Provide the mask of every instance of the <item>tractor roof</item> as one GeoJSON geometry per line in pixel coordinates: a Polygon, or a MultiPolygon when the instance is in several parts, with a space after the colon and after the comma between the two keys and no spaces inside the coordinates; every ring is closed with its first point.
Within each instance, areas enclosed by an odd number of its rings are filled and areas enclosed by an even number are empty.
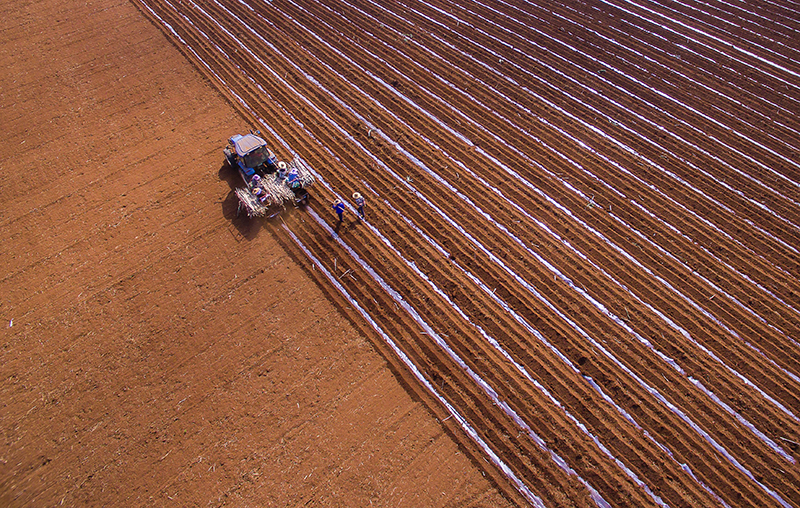
{"type": "Polygon", "coordinates": [[[242,157],[262,146],[266,146],[266,142],[261,138],[253,134],[246,134],[233,142],[237,154],[242,157]]]}

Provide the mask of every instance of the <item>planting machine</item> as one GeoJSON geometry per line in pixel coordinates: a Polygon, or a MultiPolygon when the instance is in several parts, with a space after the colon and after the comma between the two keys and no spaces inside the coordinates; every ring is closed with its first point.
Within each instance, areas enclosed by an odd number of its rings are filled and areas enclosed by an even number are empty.
{"type": "Polygon", "coordinates": [[[265,141],[256,132],[243,135],[234,135],[229,140],[229,145],[223,150],[227,161],[240,174],[245,186],[234,189],[239,201],[239,211],[244,210],[250,217],[259,216],[274,216],[284,208],[285,202],[290,202],[296,207],[305,205],[308,201],[309,195],[306,189],[314,183],[314,177],[308,165],[297,156],[290,162],[278,161],[276,156],[267,146],[265,141]]]}

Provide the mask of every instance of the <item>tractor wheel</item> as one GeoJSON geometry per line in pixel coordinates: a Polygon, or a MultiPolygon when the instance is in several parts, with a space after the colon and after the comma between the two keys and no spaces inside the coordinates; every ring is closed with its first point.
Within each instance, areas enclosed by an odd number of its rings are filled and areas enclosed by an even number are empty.
{"type": "Polygon", "coordinates": [[[227,162],[231,168],[235,168],[235,159],[233,153],[226,148],[225,150],[224,148],[224,154],[227,162]]]}

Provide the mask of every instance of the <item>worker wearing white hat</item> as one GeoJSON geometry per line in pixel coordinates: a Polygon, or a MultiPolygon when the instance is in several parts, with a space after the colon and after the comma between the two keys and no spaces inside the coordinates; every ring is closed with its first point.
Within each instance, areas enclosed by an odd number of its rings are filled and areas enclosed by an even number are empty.
{"type": "Polygon", "coordinates": [[[365,215],[364,210],[365,204],[365,200],[361,194],[355,191],[352,196],[355,202],[356,207],[358,215],[360,219],[365,220],[365,215]]]}

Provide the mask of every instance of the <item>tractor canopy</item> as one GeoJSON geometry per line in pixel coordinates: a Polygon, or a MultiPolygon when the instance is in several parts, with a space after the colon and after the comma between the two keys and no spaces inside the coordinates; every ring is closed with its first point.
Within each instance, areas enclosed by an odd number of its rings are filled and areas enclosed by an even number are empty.
{"type": "Polygon", "coordinates": [[[238,156],[241,157],[245,167],[250,168],[254,168],[264,163],[274,155],[271,152],[266,146],[266,142],[261,138],[253,134],[247,134],[236,139],[232,139],[233,145],[238,156]]]}

